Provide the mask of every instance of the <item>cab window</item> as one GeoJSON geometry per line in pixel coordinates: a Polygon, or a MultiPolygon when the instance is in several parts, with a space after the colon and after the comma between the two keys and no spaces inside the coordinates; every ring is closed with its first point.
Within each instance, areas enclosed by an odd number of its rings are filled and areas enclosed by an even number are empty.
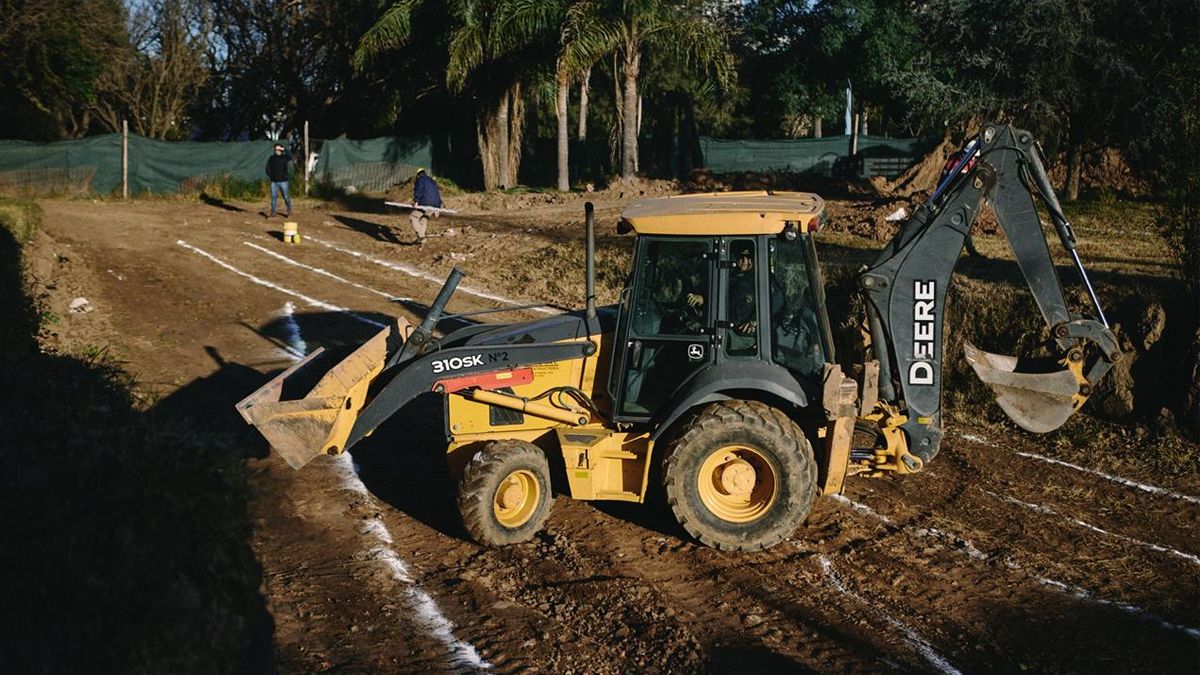
{"type": "Polygon", "coordinates": [[[818,306],[812,285],[806,241],[802,237],[792,241],[772,240],[769,245],[769,265],[772,284],[780,287],[772,293],[779,293],[782,299],[778,311],[772,307],[770,336],[773,361],[800,375],[820,376],[825,361],[821,340],[821,329],[817,313],[818,306]]]}

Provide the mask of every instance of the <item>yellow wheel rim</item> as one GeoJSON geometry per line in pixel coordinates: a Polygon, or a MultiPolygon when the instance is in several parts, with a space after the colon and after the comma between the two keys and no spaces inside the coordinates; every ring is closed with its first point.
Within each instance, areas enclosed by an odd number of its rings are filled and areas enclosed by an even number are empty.
{"type": "Polygon", "coordinates": [[[778,496],[778,482],[775,470],[763,454],[751,447],[740,445],[729,445],[721,448],[709,455],[702,464],[698,476],[698,490],[701,501],[708,510],[722,520],[737,523],[746,523],[754,521],[769,512],[778,496]]]}
{"type": "Polygon", "coordinates": [[[493,511],[498,522],[506,528],[515,529],[527,523],[533,515],[540,500],[541,486],[536,476],[532,471],[521,469],[512,472],[502,480],[498,486],[493,499],[493,511]]]}

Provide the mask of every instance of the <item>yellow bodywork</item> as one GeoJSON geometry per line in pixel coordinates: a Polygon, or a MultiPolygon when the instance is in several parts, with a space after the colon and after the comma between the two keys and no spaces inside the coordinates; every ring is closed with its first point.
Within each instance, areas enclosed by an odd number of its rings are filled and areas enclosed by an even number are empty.
{"type": "Polygon", "coordinates": [[[561,451],[572,498],[599,499],[640,502],[644,499],[653,445],[646,433],[625,433],[608,428],[590,412],[570,401],[539,396],[554,388],[568,386],[584,391],[599,405],[603,405],[611,334],[601,335],[599,352],[592,357],[534,365],[532,382],[515,386],[508,392],[465,390],[448,395],[446,403],[449,434],[448,458],[451,469],[457,473],[488,441],[510,439],[531,442],[549,452],[561,451]],[[493,426],[492,405],[520,412],[520,422],[493,426]]]}
{"type": "Polygon", "coordinates": [[[787,192],[744,191],[736,192],[693,194],[652,198],[632,203],[622,212],[622,222],[641,235],[694,235],[737,236],[780,233],[791,223],[801,232],[816,231],[824,206],[823,198],[811,193],[787,192]]]}

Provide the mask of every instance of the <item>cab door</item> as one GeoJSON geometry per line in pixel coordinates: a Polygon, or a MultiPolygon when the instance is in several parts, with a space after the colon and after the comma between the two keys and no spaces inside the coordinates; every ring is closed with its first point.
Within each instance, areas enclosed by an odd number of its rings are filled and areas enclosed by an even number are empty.
{"type": "Polygon", "coordinates": [[[631,286],[623,292],[617,334],[620,351],[611,362],[615,371],[609,378],[615,418],[624,422],[650,419],[682,383],[713,361],[716,267],[715,242],[712,238],[662,237],[645,236],[638,239],[631,286]]]}

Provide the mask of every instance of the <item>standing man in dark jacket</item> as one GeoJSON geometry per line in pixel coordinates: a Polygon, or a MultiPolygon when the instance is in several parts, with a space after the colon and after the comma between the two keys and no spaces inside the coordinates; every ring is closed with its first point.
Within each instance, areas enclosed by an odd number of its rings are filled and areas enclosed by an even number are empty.
{"type": "Polygon", "coordinates": [[[290,158],[285,152],[284,145],[278,143],[274,144],[274,153],[266,162],[266,174],[270,181],[270,212],[267,217],[275,216],[277,212],[277,195],[282,192],[287,210],[285,216],[291,216],[292,206],[289,191],[289,168],[290,158]]]}
{"type": "MultiPolygon", "coordinates": [[[[428,175],[424,168],[419,168],[414,181],[413,204],[414,208],[410,213],[410,220],[419,243],[423,242],[426,235],[429,212],[420,207],[432,207],[439,210],[442,206],[442,202],[439,189],[433,178],[428,175]]],[[[439,211],[432,211],[433,215],[437,218],[439,211]]]]}

